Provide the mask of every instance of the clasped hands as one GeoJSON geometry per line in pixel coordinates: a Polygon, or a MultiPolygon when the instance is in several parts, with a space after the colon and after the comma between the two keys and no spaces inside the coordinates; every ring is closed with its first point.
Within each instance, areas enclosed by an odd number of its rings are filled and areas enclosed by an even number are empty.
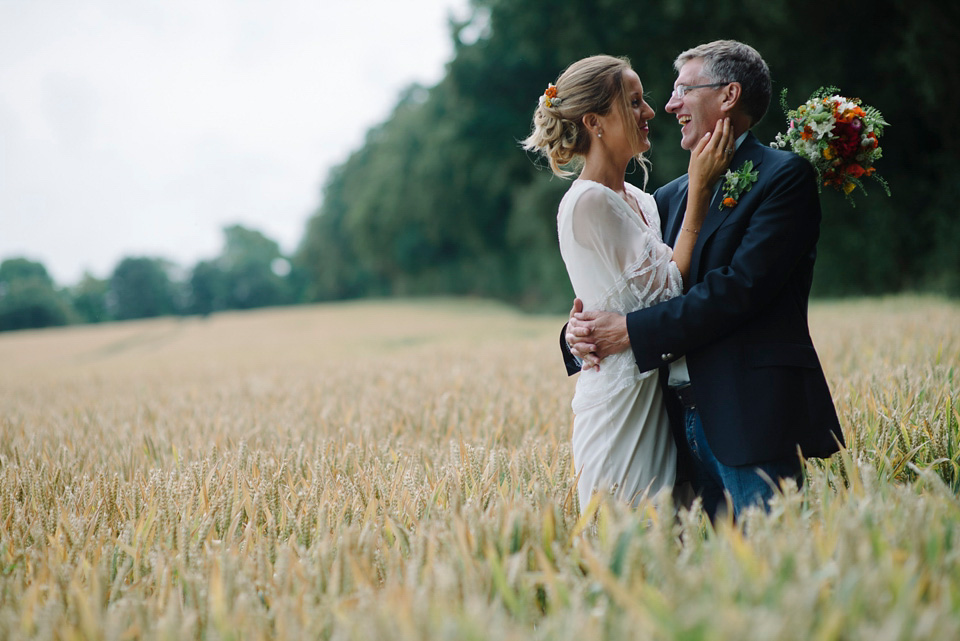
{"type": "Polygon", "coordinates": [[[626,324],[626,317],[617,313],[600,311],[584,311],[582,302],[578,297],[574,302],[565,333],[565,339],[570,351],[582,361],[582,370],[598,369],[602,360],[608,356],[628,349],[630,345],[626,324]]]}

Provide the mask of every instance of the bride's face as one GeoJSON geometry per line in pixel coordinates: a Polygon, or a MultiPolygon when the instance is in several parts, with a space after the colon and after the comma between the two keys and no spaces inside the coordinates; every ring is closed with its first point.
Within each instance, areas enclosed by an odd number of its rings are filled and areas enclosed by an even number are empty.
{"type": "Polygon", "coordinates": [[[645,100],[641,81],[635,71],[629,69],[623,72],[623,77],[629,109],[629,115],[625,123],[621,113],[621,109],[615,105],[606,116],[599,117],[604,143],[618,156],[629,158],[650,149],[648,121],[653,119],[655,112],[645,100]],[[636,143],[634,143],[632,132],[636,132],[636,143]]]}

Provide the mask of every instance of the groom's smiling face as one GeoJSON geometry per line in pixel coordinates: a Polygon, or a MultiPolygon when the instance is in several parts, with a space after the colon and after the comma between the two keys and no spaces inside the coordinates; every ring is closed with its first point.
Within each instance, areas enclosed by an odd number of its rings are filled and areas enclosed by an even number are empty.
{"type": "Polygon", "coordinates": [[[674,92],[666,104],[665,111],[675,115],[682,128],[681,148],[689,151],[694,149],[697,143],[706,133],[714,131],[717,121],[728,115],[721,109],[723,102],[722,88],[707,87],[691,89],[681,98],[677,97],[676,88],[681,85],[692,86],[707,84],[715,81],[702,74],[703,60],[695,57],[683,65],[674,84],[674,92]]]}

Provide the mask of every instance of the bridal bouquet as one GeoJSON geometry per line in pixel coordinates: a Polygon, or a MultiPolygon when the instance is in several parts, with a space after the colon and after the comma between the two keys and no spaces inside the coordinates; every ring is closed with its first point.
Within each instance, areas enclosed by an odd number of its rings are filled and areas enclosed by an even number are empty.
{"type": "Polygon", "coordinates": [[[789,109],[786,100],[786,88],[781,95],[781,104],[788,119],[788,127],[785,133],[778,133],[772,147],[789,149],[811,162],[818,175],[818,188],[822,185],[831,186],[842,191],[851,205],[855,204],[850,194],[858,187],[866,193],[862,179],[871,176],[881,184],[888,196],[890,192],[887,182],[876,173],[873,165],[882,155],[878,139],[887,125],[879,111],[872,107],[862,107],[859,99],[849,99],[840,95],[836,87],[819,88],[806,103],[793,110],[789,109]]]}

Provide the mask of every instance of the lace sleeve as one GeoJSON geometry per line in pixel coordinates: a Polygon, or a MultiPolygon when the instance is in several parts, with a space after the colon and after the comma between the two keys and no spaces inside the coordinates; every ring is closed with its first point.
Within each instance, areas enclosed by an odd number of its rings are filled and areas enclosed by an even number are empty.
{"type": "MultiPolygon", "coordinates": [[[[590,283],[596,294],[596,303],[600,308],[622,312],[631,311],[678,295],[682,290],[679,271],[672,259],[672,251],[661,239],[658,226],[648,225],[613,192],[598,187],[588,189],[576,200],[570,213],[573,244],[584,257],[577,270],[581,282],[590,283]]],[[[651,197],[647,197],[639,200],[648,220],[658,216],[651,197]]]]}

